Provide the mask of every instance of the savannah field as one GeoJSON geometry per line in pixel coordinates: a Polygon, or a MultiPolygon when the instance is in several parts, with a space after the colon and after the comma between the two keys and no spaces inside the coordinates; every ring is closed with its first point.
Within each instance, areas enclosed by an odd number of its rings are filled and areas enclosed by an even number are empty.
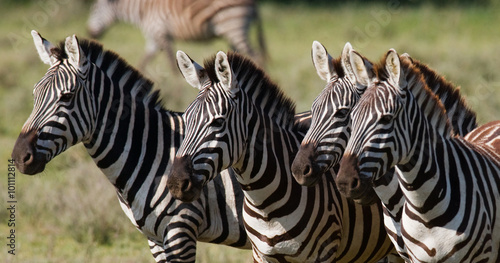
{"type": "MultiPolygon", "coordinates": [[[[90,2],[81,0],[13,1],[0,0],[0,154],[0,258],[5,262],[153,262],[146,240],[132,225],[120,208],[113,187],[95,166],[82,145],[75,146],[49,163],[41,175],[31,176],[15,173],[15,227],[10,227],[7,222],[10,217],[7,179],[9,158],[15,141],[33,106],[32,87],[45,73],[48,67],[41,62],[34,47],[30,32],[33,28],[55,44],[72,34],[85,39],[90,2]],[[15,256],[9,254],[7,244],[11,229],[15,230],[15,256]]],[[[423,61],[461,88],[469,105],[477,112],[480,123],[500,119],[500,75],[497,71],[500,67],[500,5],[483,1],[481,5],[467,4],[461,2],[439,5],[427,2],[390,0],[373,2],[363,1],[347,4],[340,1],[262,1],[260,7],[269,56],[266,71],[297,104],[297,111],[308,110],[312,102],[324,87],[323,81],[316,74],[310,58],[311,43],[317,39],[327,48],[332,56],[338,56],[348,40],[358,52],[377,62],[389,48],[395,48],[400,54],[406,52],[416,59],[423,61]]],[[[183,111],[196,94],[196,90],[186,83],[178,72],[169,68],[164,54],[160,54],[144,73],[155,82],[167,109],[183,111]]],[[[139,30],[127,24],[117,24],[100,40],[106,49],[111,49],[134,65],[138,64],[144,49],[144,40],[139,30]]],[[[197,254],[198,262],[251,262],[251,252],[219,246],[200,243],[197,254]]],[[[199,44],[177,42],[175,48],[184,51],[199,63],[219,50],[229,49],[225,42],[221,40],[199,44]]]]}

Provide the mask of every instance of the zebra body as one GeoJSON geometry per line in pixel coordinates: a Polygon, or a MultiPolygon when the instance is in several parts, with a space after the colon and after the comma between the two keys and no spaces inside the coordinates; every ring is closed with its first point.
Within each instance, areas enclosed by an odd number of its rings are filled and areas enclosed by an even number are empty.
{"type": "Polygon", "coordinates": [[[92,8],[88,23],[88,30],[91,36],[98,37],[116,21],[124,21],[138,26],[146,38],[146,53],[140,65],[143,69],[159,50],[164,50],[167,54],[171,67],[176,68],[172,45],[174,39],[199,41],[220,37],[225,38],[234,50],[253,56],[257,55],[251,46],[248,36],[251,23],[255,19],[259,28],[257,32],[262,56],[265,56],[265,47],[260,19],[258,13],[256,1],[252,0],[219,0],[215,1],[207,0],[98,0],[92,8]]]}
{"type": "Polygon", "coordinates": [[[243,216],[246,229],[253,246],[254,261],[261,262],[375,262],[389,253],[393,248],[384,230],[380,204],[361,206],[341,196],[336,189],[332,176],[323,177],[315,187],[304,187],[296,183],[290,172],[291,161],[309,125],[296,125],[292,118],[295,110],[293,104],[268,78],[265,73],[248,60],[237,54],[220,52],[203,67],[193,61],[180,50],[177,55],[179,67],[188,83],[201,90],[198,97],[187,109],[183,117],[186,124],[186,137],[179,149],[167,184],[173,195],[186,201],[197,198],[200,190],[219,171],[231,166],[236,171],[238,180],[245,194],[243,216]]]}
{"type": "Polygon", "coordinates": [[[407,254],[412,262],[499,262],[500,238],[497,234],[500,230],[500,214],[497,210],[500,204],[500,156],[490,147],[482,143],[474,143],[454,134],[443,104],[429,92],[427,101],[419,101],[410,90],[402,77],[400,61],[396,52],[392,49],[386,56],[385,73],[369,84],[368,88],[352,111],[352,133],[344,154],[336,181],[341,191],[351,196],[360,198],[373,192],[365,190],[371,187],[371,182],[383,176],[388,169],[397,166],[401,172],[397,177],[404,196],[405,202],[401,217],[401,233],[407,254]]]}
{"type": "Polygon", "coordinates": [[[470,142],[477,144],[482,144],[490,148],[498,154],[500,155],[500,121],[492,121],[477,128],[472,131],[465,136],[464,139],[470,142]]]}
{"type": "Polygon", "coordinates": [[[132,222],[148,239],[151,251],[157,262],[195,262],[196,240],[249,249],[250,245],[242,221],[243,194],[231,170],[223,171],[226,176],[218,176],[202,190],[201,198],[190,204],[183,203],[173,198],[166,188],[167,174],[171,167],[175,151],[179,147],[184,135],[184,124],[180,113],[165,110],[159,103],[157,91],[152,91],[152,82],[144,78],[113,52],[103,50],[102,46],[92,41],[80,41],[74,36],[68,37],[61,47],[55,47],[33,30],[35,45],[43,61],[51,66],[45,76],[34,86],[34,109],[23,127],[12,154],[18,168],[22,173],[35,174],[43,171],[46,163],[71,146],[82,142],[93,160],[116,188],[121,207],[132,222]]]}
{"type": "MultiPolygon", "coordinates": [[[[313,47],[313,61],[319,76],[327,82],[327,86],[312,104],[312,124],[302,143],[292,166],[293,175],[299,183],[309,185],[314,184],[325,170],[338,166],[350,136],[350,117],[349,113],[365,91],[367,83],[356,82],[356,76],[353,67],[367,68],[365,72],[357,73],[370,78],[375,78],[375,73],[372,63],[353,51],[349,43],[345,47],[339,59],[333,59],[319,42],[314,42],[313,47]]],[[[428,88],[443,101],[446,108],[448,117],[452,122],[454,130],[457,134],[464,135],[476,126],[475,114],[467,107],[456,88],[429,68],[405,54],[401,56],[404,79],[408,82],[409,89],[420,99],[426,100],[428,88]]],[[[398,184],[397,176],[400,171],[396,168],[389,171],[381,178],[373,182],[374,190],[384,206],[384,219],[387,231],[393,243],[403,258],[407,258],[400,232],[400,223],[402,210],[404,203],[404,198],[398,184]]]]}

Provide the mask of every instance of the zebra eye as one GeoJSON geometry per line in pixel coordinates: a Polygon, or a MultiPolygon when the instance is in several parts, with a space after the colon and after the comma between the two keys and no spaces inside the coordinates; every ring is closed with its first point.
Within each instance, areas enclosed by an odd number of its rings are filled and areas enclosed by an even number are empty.
{"type": "Polygon", "coordinates": [[[384,125],[391,123],[392,119],[393,121],[393,116],[390,114],[386,114],[384,115],[380,118],[379,123],[383,124],[384,125]]]}
{"type": "Polygon", "coordinates": [[[221,127],[224,123],[225,122],[224,118],[217,118],[213,120],[212,125],[216,126],[217,127],[221,127]]]}
{"type": "Polygon", "coordinates": [[[341,108],[343,109],[339,109],[336,113],[335,111],[334,117],[337,118],[345,118],[349,113],[349,109],[345,108],[341,108]]]}
{"type": "Polygon", "coordinates": [[[73,94],[71,93],[63,93],[62,95],[61,93],[60,100],[60,101],[64,102],[68,102],[73,98],[73,94]]]}

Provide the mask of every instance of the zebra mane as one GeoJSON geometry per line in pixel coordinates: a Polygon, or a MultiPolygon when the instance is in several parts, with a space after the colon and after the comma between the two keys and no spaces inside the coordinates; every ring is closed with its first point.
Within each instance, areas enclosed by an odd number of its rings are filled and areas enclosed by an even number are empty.
{"type": "Polygon", "coordinates": [[[455,86],[454,84],[447,80],[442,76],[438,74],[433,70],[426,65],[419,61],[409,58],[409,61],[405,60],[402,60],[402,67],[406,68],[410,68],[412,64],[417,69],[422,73],[424,81],[427,83],[427,87],[435,94],[436,94],[444,105],[445,109],[455,108],[464,109],[459,112],[464,116],[460,118],[468,120],[472,120],[477,127],[476,114],[467,104],[464,97],[460,92],[460,87],[455,86]]]}
{"type": "MultiPolygon", "coordinates": [[[[284,127],[290,125],[294,125],[295,107],[295,103],[285,95],[283,91],[270,79],[266,73],[251,60],[238,53],[230,51],[227,54],[230,66],[235,75],[238,82],[241,88],[248,96],[254,100],[255,105],[260,105],[265,112],[270,114],[271,118],[284,127]]],[[[219,82],[215,72],[215,54],[212,58],[205,60],[204,67],[210,80],[214,83],[219,82]]]]}
{"type": "MultiPolygon", "coordinates": [[[[116,53],[110,50],[105,50],[101,44],[94,40],[82,39],[78,39],[78,42],[87,59],[108,75],[111,79],[120,77],[127,73],[129,74],[129,80],[134,80],[134,83],[138,85],[142,90],[144,99],[147,99],[156,106],[161,106],[161,102],[159,94],[159,90],[153,90],[154,83],[133,67],[124,59],[122,58],[116,53]],[[108,74],[108,68],[113,67],[111,74],[108,74]]],[[[50,50],[58,60],[68,59],[68,56],[64,48],[65,42],[61,41],[57,47],[50,50]]],[[[124,85],[123,89],[130,89],[133,87],[137,88],[136,85],[124,85]]]]}
{"type": "MultiPolygon", "coordinates": [[[[455,134],[449,118],[447,114],[445,106],[440,99],[439,94],[434,93],[428,86],[425,81],[422,72],[417,67],[406,61],[400,59],[401,67],[401,72],[407,82],[407,86],[413,95],[417,103],[429,122],[434,128],[439,133],[446,136],[453,135],[455,134]]],[[[376,66],[375,64],[375,73],[376,71],[378,82],[387,81],[389,77],[385,64],[388,52],[376,66]]]]}
{"type": "Polygon", "coordinates": [[[345,75],[344,69],[342,65],[342,59],[341,55],[337,58],[332,58],[331,61],[334,69],[339,79],[344,77],[345,75]]]}

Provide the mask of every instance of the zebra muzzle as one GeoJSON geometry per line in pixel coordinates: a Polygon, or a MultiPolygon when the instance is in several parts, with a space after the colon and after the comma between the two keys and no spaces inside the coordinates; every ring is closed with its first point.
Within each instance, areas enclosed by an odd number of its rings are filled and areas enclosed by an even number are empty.
{"type": "Polygon", "coordinates": [[[38,153],[35,146],[38,138],[35,130],[30,132],[22,132],[17,139],[13,150],[11,156],[15,161],[16,166],[19,171],[24,174],[32,175],[37,174],[43,171],[45,167],[46,163],[46,155],[38,153]]]}
{"type": "Polygon", "coordinates": [[[365,205],[373,204],[378,198],[372,186],[373,184],[370,177],[361,176],[360,169],[359,170],[358,156],[347,154],[343,156],[341,163],[339,171],[335,180],[338,190],[347,197],[352,199],[358,203],[365,205]]]}
{"type": "Polygon", "coordinates": [[[303,145],[302,144],[300,149],[295,157],[291,167],[292,174],[297,182],[301,185],[308,186],[314,186],[319,180],[323,173],[314,161],[315,151],[315,147],[311,142],[303,145]]]}
{"type": "Polygon", "coordinates": [[[171,173],[167,181],[167,186],[169,190],[173,197],[182,201],[187,202],[191,202],[199,198],[202,188],[201,184],[194,180],[193,179],[193,167],[191,158],[188,156],[184,156],[182,157],[175,157],[172,167],[171,173]]]}

